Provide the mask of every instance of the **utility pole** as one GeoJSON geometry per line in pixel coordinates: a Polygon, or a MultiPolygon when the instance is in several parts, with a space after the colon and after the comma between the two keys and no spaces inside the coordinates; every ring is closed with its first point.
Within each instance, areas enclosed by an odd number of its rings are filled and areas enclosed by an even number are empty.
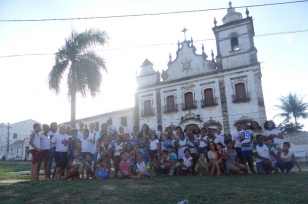
{"type": "Polygon", "coordinates": [[[7,123],[7,134],[8,132],[7,137],[7,155],[9,155],[9,142],[10,128],[11,128],[10,123],[7,123]]]}

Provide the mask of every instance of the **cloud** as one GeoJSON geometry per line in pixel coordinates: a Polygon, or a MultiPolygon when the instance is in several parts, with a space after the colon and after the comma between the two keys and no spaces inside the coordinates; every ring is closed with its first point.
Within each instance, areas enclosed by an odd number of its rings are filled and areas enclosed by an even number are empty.
{"type": "Polygon", "coordinates": [[[285,34],[285,36],[284,34],[282,38],[288,42],[288,43],[292,43],[293,42],[293,38],[292,38],[291,34],[285,34]]]}

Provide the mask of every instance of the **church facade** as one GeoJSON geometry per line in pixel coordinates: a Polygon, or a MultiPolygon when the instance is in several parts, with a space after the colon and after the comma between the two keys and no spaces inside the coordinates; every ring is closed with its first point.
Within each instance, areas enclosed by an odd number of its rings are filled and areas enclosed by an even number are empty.
{"type": "Polygon", "coordinates": [[[246,10],[247,17],[243,18],[241,13],[235,11],[231,4],[222,20],[223,24],[218,26],[215,18],[213,30],[216,41],[216,46],[217,54],[214,56],[213,50],[209,57],[204,51],[203,44],[201,48],[201,53],[196,53],[196,48],[192,39],[178,42],[176,55],[174,59],[169,55],[168,69],[161,72],[153,70],[153,65],[147,58],[142,64],[140,74],[136,77],[137,83],[137,89],[135,93],[135,107],[121,111],[115,111],[116,117],[113,112],[87,118],[81,119],[88,123],[93,121],[98,125],[105,123],[111,124],[117,127],[122,124],[130,129],[135,125],[139,127],[145,123],[149,125],[151,129],[156,129],[157,125],[162,125],[163,129],[171,125],[179,125],[183,127],[190,124],[195,124],[200,126],[204,123],[209,123],[209,125],[221,125],[225,132],[231,132],[235,130],[234,123],[240,120],[254,120],[262,125],[266,120],[266,115],[264,103],[261,79],[262,76],[260,66],[257,57],[257,50],[254,43],[254,32],[253,19],[248,14],[248,10],[246,10]]]}
{"type": "Polygon", "coordinates": [[[160,73],[153,70],[153,65],[149,60],[145,60],[141,68],[141,71],[137,78],[138,89],[136,90],[135,112],[137,126],[147,122],[152,128],[162,123],[164,127],[171,125],[179,125],[184,127],[189,124],[195,124],[200,125],[205,122],[220,124],[226,132],[234,131],[234,123],[240,119],[255,120],[261,124],[265,122],[266,116],[261,81],[261,75],[260,64],[257,58],[257,50],[254,44],[254,30],[252,17],[249,17],[247,11],[247,17],[243,18],[241,13],[236,12],[230,5],[227,13],[222,20],[224,25],[218,25],[215,19],[213,30],[216,39],[217,53],[215,59],[212,51],[210,58],[204,51],[204,47],[202,45],[202,53],[198,54],[192,40],[185,40],[181,43],[178,43],[177,54],[174,60],[170,57],[167,70],[164,70],[160,73]]]}

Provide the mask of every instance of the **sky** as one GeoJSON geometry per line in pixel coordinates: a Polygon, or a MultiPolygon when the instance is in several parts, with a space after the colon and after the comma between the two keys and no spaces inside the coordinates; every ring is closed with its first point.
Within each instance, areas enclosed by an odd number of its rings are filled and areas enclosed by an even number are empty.
{"type": "MultiPolygon", "coordinates": [[[[216,55],[216,46],[212,29],[214,16],[218,20],[218,25],[222,25],[222,19],[227,9],[213,11],[151,16],[81,20],[30,22],[0,22],[0,122],[13,123],[29,119],[33,119],[42,123],[49,123],[55,121],[59,123],[70,121],[70,107],[65,78],[61,84],[61,91],[58,95],[48,89],[48,75],[54,63],[54,53],[63,45],[65,40],[73,29],[79,32],[92,28],[106,31],[109,36],[108,42],[105,46],[93,48],[105,59],[108,73],[103,73],[103,80],[100,93],[94,98],[89,95],[85,98],[77,95],[77,119],[134,106],[134,92],[136,88],[135,78],[143,62],[147,57],[154,65],[153,69],[159,71],[166,70],[169,59],[169,52],[175,60],[177,47],[176,42],[185,40],[181,29],[187,28],[187,38],[193,38],[197,49],[197,53],[201,54],[201,45],[204,44],[205,51],[209,57],[212,49],[216,55]],[[12,56],[10,55],[45,54],[39,55],[12,56]]],[[[308,40],[308,2],[301,3],[248,8],[254,21],[255,45],[258,51],[258,59],[261,64],[263,92],[268,119],[272,119],[280,111],[274,106],[279,104],[279,97],[287,95],[291,92],[305,97],[305,101],[308,102],[307,90],[308,62],[307,64],[308,53],[306,48],[308,40]],[[277,35],[264,35],[281,32],[286,33],[277,35]],[[292,32],[302,30],[307,32],[292,32]]],[[[178,11],[199,10],[228,7],[228,1],[216,0],[165,0],[115,0],[111,1],[103,0],[48,0],[0,0],[0,20],[18,19],[22,20],[31,19],[80,18],[85,17],[168,12],[178,11]]],[[[286,2],[286,0],[235,0],[231,2],[234,7],[268,3],[286,2]]],[[[308,119],[298,121],[305,125],[304,129],[308,131],[308,119]]],[[[245,8],[235,9],[245,17],[245,8]]],[[[279,124],[283,119],[275,117],[274,121],[279,124]]]]}

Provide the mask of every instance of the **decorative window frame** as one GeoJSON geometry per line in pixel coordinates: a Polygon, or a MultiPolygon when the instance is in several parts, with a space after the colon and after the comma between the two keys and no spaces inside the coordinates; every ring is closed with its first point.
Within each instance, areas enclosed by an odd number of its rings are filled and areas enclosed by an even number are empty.
{"type": "Polygon", "coordinates": [[[217,97],[216,96],[216,93],[215,86],[206,86],[201,89],[201,93],[202,99],[205,99],[204,92],[204,90],[208,89],[212,89],[213,93],[213,98],[217,97]]]}
{"type": "Polygon", "coordinates": [[[182,99],[184,103],[185,99],[185,94],[189,92],[192,92],[193,96],[193,101],[197,101],[195,99],[195,91],[193,90],[185,90],[187,91],[183,91],[182,94],[182,99]]]}
{"type": "Polygon", "coordinates": [[[247,83],[247,76],[243,77],[241,79],[235,80],[232,83],[231,81],[232,85],[233,93],[232,98],[232,102],[235,103],[246,103],[250,101],[251,101],[250,94],[247,83]],[[236,95],[236,90],[235,86],[236,84],[240,84],[240,83],[244,84],[245,89],[246,93],[246,99],[242,100],[239,100],[235,99],[236,95]]]}
{"type": "Polygon", "coordinates": [[[144,109],[144,102],[150,100],[151,102],[151,108],[155,108],[153,106],[154,102],[153,104],[153,98],[143,98],[141,101],[141,106],[143,111],[144,109]]]}
{"type": "Polygon", "coordinates": [[[164,104],[167,105],[167,97],[172,96],[174,97],[174,102],[176,103],[177,102],[177,98],[175,93],[170,93],[172,94],[168,94],[164,95],[164,104]]]}

